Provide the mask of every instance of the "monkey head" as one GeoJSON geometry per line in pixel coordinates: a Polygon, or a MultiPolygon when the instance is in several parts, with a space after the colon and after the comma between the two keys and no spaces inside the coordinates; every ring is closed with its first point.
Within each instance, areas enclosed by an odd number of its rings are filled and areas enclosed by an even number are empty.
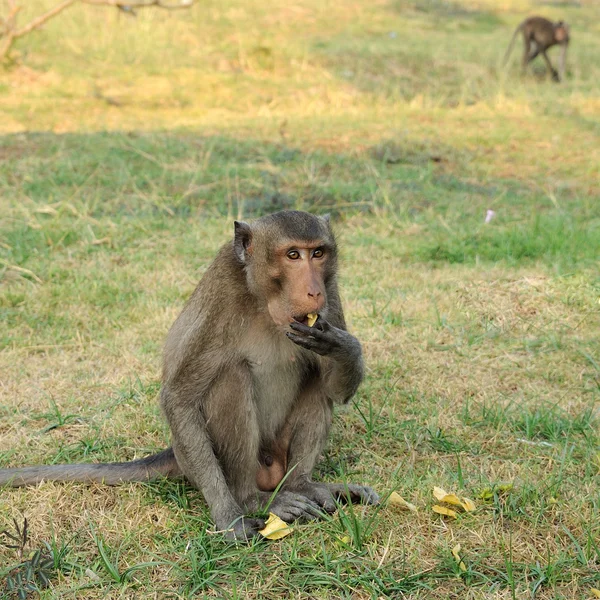
{"type": "Polygon", "coordinates": [[[569,32],[568,25],[563,21],[559,21],[554,23],[554,36],[557,43],[563,43],[567,44],[569,41],[569,32]]]}
{"type": "Polygon", "coordinates": [[[289,323],[296,321],[307,324],[307,314],[315,313],[326,319],[328,303],[328,292],[335,291],[335,278],[337,258],[337,248],[328,217],[321,217],[298,211],[282,211],[258,219],[250,223],[236,221],[233,246],[235,254],[245,273],[248,290],[255,298],[262,309],[266,309],[274,323],[280,327],[286,327],[289,323]]]}

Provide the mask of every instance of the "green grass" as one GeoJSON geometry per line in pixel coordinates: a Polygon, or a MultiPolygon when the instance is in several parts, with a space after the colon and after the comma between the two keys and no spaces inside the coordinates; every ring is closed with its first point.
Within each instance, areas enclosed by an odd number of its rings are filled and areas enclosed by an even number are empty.
{"type": "MultiPolygon", "coordinates": [[[[315,472],[318,479],[363,481],[385,496],[394,489],[419,508],[417,513],[349,506],[323,522],[301,525],[283,541],[231,547],[216,535],[201,495],[181,481],[113,487],[55,484],[0,492],[0,532],[28,519],[28,540],[21,550],[0,545],[0,581],[38,582],[48,573],[50,584],[42,598],[357,598],[582,599],[600,587],[600,303],[600,127],[599,8],[593,4],[468,1],[303,2],[277,5],[259,0],[238,4],[208,0],[185,14],[145,10],[134,20],[106,8],[75,7],[19,43],[0,81],[0,465],[127,460],[164,448],[170,437],[157,405],[164,335],[222,242],[231,236],[233,218],[250,218],[286,207],[331,213],[340,238],[342,291],[350,327],[362,342],[369,370],[353,404],[336,415],[330,443],[315,472]],[[515,62],[505,72],[498,66],[514,26],[533,11],[569,21],[572,29],[568,80],[558,87],[546,79],[539,64],[521,78],[515,62]],[[434,485],[474,499],[478,511],[444,521],[432,511],[434,485]],[[458,542],[465,571],[450,553],[458,542]],[[497,217],[484,224],[488,209],[497,217]]],[[[51,1],[23,5],[24,20],[51,1]]]]}

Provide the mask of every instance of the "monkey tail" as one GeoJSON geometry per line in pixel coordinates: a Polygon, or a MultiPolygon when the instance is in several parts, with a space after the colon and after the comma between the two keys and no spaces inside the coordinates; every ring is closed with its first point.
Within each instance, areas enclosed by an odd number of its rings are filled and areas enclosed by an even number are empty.
{"type": "Polygon", "coordinates": [[[511,53],[516,39],[518,34],[522,31],[523,27],[523,23],[521,23],[515,30],[508,47],[505,54],[503,61],[503,67],[505,67],[508,61],[509,57],[511,53]]]}
{"type": "Polygon", "coordinates": [[[177,477],[181,473],[172,449],[168,448],[160,453],[129,462],[113,463],[36,466],[19,468],[0,469],[0,486],[8,486],[17,487],[37,484],[43,481],[62,481],[95,482],[111,485],[127,482],[145,482],[161,477],[177,477]]]}

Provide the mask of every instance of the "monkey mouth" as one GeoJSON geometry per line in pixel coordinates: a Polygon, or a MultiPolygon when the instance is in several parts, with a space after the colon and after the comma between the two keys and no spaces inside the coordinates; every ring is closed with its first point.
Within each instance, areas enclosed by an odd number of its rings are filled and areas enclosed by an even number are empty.
{"type": "Polygon", "coordinates": [[[310,313],[302,315],[298,315],[293,317],[294,321],[310,327],[313,327],[319,316],[317,312],[313,313],[310,313]]]}
{"type": "Polygon", "coordinates": [[[302,315],[298,316],[294,316],[293,319],[296,322],[300,323],[304,325],[308,325],[308,315],[302,315]]]}
{"type": "Polygon", "coordinates": [[[305,326],[309,327],[309,318],[307,314],[305,315],[297,315],[293,317],[292,317],[296,323],[302,323],[302,325],[307,325],[305,326]]]}

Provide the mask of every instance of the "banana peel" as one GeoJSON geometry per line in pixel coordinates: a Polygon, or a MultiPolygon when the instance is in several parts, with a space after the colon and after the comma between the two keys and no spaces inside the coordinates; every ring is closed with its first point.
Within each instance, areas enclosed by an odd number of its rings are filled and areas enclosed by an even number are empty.
{"type": "Polygon", "coordinates": [[[269,517],[265,523],[265,527],[258,532],[267,539],[274,540],[282,539],[293,532],[293,528],[291,527],[273,513],[269,513],[269,517]]]}

